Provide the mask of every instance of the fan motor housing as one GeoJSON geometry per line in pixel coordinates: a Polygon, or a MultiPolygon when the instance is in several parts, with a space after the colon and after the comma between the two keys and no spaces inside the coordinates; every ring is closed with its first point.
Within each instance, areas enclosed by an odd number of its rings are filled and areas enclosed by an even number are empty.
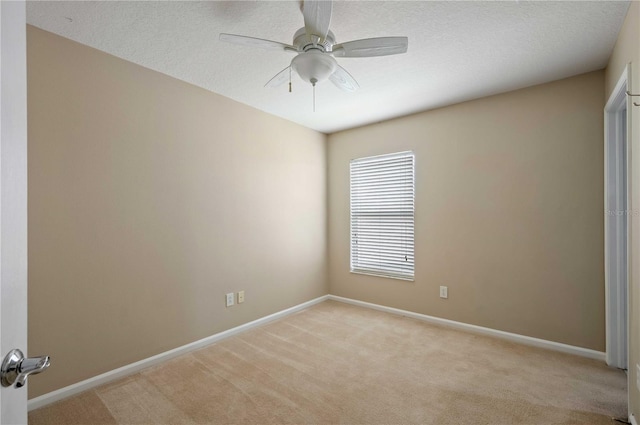
{"type": "Polygon", "coordinates": [[[320,50],[324,52],[332,52],[332,47],[335,43],[335,37],[333,33],[329,30],[325,39],[318,42],[317,40],[314,44],[314,38],[320,38],[316,37],[308,36],[305,28],[303,27],[297,31],[294,35],[293,40],[293,45],[301,52],[305,52],[314,49],[320,50]]]}

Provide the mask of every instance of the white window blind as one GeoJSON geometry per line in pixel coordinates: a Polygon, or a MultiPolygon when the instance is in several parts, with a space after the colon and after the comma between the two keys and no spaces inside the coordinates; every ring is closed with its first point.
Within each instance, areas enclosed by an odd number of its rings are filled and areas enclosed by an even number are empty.
{"type": "Polygon", "coordinates": [[[412,151],[351,160],[350,167],[351,248],[351,271],[362,273],[413,280],[414,274],[414,155],[412,151]]]}

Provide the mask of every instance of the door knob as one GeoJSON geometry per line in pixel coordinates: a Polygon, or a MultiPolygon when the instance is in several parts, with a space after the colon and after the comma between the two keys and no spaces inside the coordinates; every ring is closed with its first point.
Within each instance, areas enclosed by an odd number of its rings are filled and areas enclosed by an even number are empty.
{"type": "Polygon", "coordinates": [[[27,377],[30,375],[40,373],[47,369],[50,364],[50,356],[45,356],[29,358],[25,358],[21,350],[17,349],[13,349],[5,357],[0,367],[0,382],[3,387],[9,387],[15,383],[15,387],[19,388],[25,385],[27,377]]]}

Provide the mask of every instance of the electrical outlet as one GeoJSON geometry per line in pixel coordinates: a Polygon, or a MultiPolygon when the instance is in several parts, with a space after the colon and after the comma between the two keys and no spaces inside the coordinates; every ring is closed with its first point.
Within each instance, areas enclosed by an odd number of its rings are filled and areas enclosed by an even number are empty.
{"type": "Polygon", "coordinates": [[[639,391],[640,389],[640,364],[636,364],[636,385],[638,389],[639,391]]]}
{"type": "Polygon", "coordinates": [[[448,297],[448,287],[446,286],[440,286],[440,298],[447,299],[448,297]]]}
{"type": "Polygon", "coordinates": [[[234,305],[234,293],[227,293],[226,296],[226,307],[229,307],[234,305]]]}
{"type": "Polygon", "coordinates": [[[243,303],[245,300],[245,294],[244,290],[237,292],[237,300],[238,304],[243,303]]]}

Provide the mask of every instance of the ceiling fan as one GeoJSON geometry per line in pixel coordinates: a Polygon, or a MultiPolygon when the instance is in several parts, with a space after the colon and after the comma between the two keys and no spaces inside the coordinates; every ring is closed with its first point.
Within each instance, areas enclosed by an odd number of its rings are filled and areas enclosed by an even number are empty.
{"type": "Polygon", "coordinates": [[[329,30],[332,12],[332,2],[324,0],[304,0],[302,9],[304,20],[304,27],[295,32],[292,45],[274,41],[240,35],[221,33],[219,39],[225,42],[273,50],[298,53],[292,60],[291,64],[274,76],[265,86],[270,87],[278,87],[289,79],[289,91],[291,91],[291,72],[295,71],[303,80],[309,83],[315,88],[315,84],[328,78],[333,84],[345,91],[355,91],[360,87],[355,79],[342,67],[337,62],[335,57],[370,57],[390,55],[405,53],[408,47],[408,37],[382,37],[356,40],[342,43],[336,43],[334,34],[329,30]]]}

